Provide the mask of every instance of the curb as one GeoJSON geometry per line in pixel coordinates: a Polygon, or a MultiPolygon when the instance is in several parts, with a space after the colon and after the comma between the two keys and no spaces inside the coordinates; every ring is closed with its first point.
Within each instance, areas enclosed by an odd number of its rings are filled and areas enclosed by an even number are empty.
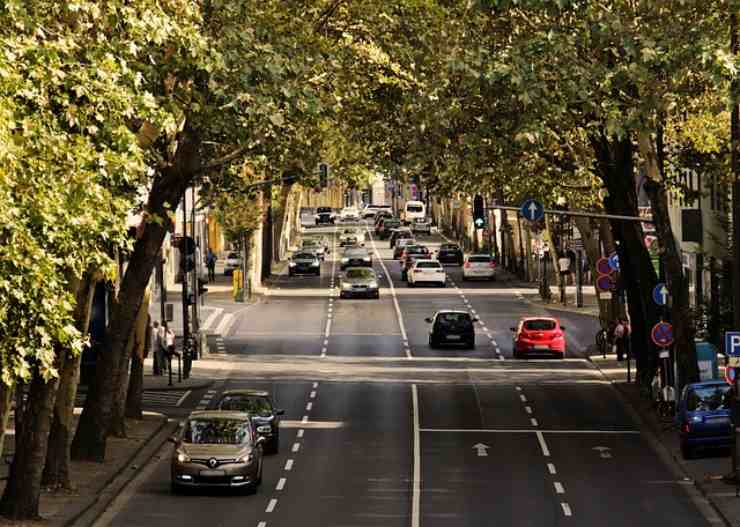
{"type": "Polygon", "coordinates": [[[176,426],[176,423],[170,423],[165,415],[159,414],[162,423],[122,466],[120,470],[113,474],[100,491],[74,512],[71,517],[64,520],[62,524],[66,527],[91,527],[120,493],[139,473],[136,469],[146,464],[161,447],[176,426]]]}
{"type": "Polygon", "coordinates": [[[681,462],[659,438],[652,424],[644,419],[618,385],[605,374],[597,364],[589,359],[589,361],[601,374],[607,380],[625,409],[630,416],[638,426],[642,435],[665,466],[678,478],[694,483],[683,487],[691,500],[703,517],[711,524],[717,524],[716,519],[710,516],[708,509],[727,527],[733,527],[733,523],[707,493],[702,484],[688,473],[681,462]]]}
{"type": "Polygon", "coordinates": [[[167,392],[171,391],[192,390],[197,390],[209,388],[216,382],[212,379],[201,382],[197,384],[192,384],[185,386],[180,386],[174,383],[173,386],[155,387],[148,388],[144,387],[144,391],[153,392],[167,392]]]}
{"type": "Polygon", "coordinates": [[[583,308],[570,308],[566,306],[561,306],[555,303],[551,304],[547,304],[533,300],[525,296],[523,298],[527,303],[541,307],[545,309],[562,312],[587,316],[598,319],[599,315],[595,313],[587,311],[581,311],[578,309],[585,309],[583,308]]]}

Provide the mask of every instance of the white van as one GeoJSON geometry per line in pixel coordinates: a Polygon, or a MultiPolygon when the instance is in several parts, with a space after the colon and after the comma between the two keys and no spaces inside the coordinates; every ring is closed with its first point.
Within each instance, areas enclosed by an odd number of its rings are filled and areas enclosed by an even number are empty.
{"type": "Polygon", "coordinates": [[[416,219],[424,220],[426,217],[426,207],[423,201],[407,201],[405,204],[402,218],[405,223],[409,224],[413,223],[416,219]]]}

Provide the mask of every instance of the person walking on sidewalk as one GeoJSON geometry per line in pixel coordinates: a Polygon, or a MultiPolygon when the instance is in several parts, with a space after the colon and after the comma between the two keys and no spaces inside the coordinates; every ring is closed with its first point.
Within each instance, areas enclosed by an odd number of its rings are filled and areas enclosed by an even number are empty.
{"type": "Polygon", "coordinates": [[[151,342],[153,361],[153,375],[157,376],[162,375],[166,369],[165,352],[163,338],[163,329],[160,325],[159,321],[155,320],[152,325],[152,337],[151,342]]]}
{"type": "Polygon", "coordinates": [[[216,257],[212,250],[209,247],[207,255],[206,261],[208,272],[208,279],[209,283],[215,281],[215,273],[216,257]]]}
{"type": "Polygon", "coordinates": [[[619,361],[623,361],[625,357],[627,348],[627,342],[630,330],[628,321],[624,317],[620,317],[617,321],[614,330],[614,343],[616,348],[617,360],[619,361]]]}

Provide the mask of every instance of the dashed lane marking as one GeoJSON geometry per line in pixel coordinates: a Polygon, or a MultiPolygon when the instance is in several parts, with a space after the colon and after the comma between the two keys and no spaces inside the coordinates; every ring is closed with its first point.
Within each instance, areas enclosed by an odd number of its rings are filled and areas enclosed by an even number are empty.
{"type": "Polygon", "coordinates": [[[565,516],[568,517],[572,516],[572,511],[568,503],[562,502],[561,507],[565,516]]]}
{"type": "Polygon", "coordinates": [[[311,411],[313,406],[313,404],[312,402],[308,402],[306,406],[306,411],[311,411]]]}
{"type": "Polygon", "coordinates": [[[545,440],[544,436],[542,432],[538,430],[536,433],[540,446],[542,450],[543,456],[548,457],[550,457],[550,452],[545,440]]]}
{"type": "Polygon", "coordinates": [[[556,481],[556,482],[553,483],[555,490],[557,494],[564,494],[565,492],[565,490],[562,484],[562,483],[556,481]]]}
{"type": "Polygon", "coordinates": [[[319,383],[318,382],[314,382],[312,386],[313,386],[314,389],[318,388],[319,383]]]}
{"type": "Polygon", "coordinates": [[[316,397],[316,391],[314,390],[313,389],[310,393],[309,397],[313,399],[314,398],[316,397]]]}
{"type": "Polygon", "coordinates": [[[286,462],[284,469],[286,471],[291,471],[293,467],[294,463],[294,460],[292,459],[288,459],[286,462]]]}
{"type": "Polygon", "coordinates": [[[532,413],[532,408],[529,406],[525,406],[525,409],[526,413],[531,415],[532,413]]]}
{"type": "Polygon", "coordinates": [[[532,425],[532,426],[537,427],[539,426],[538,423],[537,419],[533,418],[531,418],[530,421],[532,425]]]}
{"type": "Polygon", "coordinates": [[[297,438],[302,438],[304,435],[305,430],[303,429],[299,429],[297,432],[297,438]]]}
{"type": "Polygon", "coordinates": [[[308,415],[304,415],[302,418],[301,422],[303,423],[307,423],[309,418],[308,415]]]}
{"type": "Polygon", "coordinates": [[[549,473],[552,475],[553,475],[557,474],[555,465],[551,463],[548,463],[547,465],[549,473]]]}
{"type": "Polygon", "coordinates": [[[270,499],[270,500],[267,507],[265,511],[266,513],[270,513],[273,512],[278,502],[278,500],[274,498],[272,499],[270,499]]]}
{"type": "Polygon", "coordinates": [[[282,491],[284,488],[287,481],[287,479],[283,477],[281,477],[278,482],[276,486],[276,490],[278,491],[282,491]]]}
{"type": "Polygon", "coordinates": [[[295,453],[299,451],[300,449],[300,443],[294,443],[292,446],[291,450],[295,453]]]}

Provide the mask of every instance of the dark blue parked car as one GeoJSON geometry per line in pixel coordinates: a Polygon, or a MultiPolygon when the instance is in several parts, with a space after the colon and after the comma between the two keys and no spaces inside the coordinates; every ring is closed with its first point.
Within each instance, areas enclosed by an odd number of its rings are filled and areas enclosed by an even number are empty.
{"type": "Polygon", "coordinates": [[[726,382],[715,380],[690,384],[685,387],[679,400],[677,418],[680,428],[681,451],[685,460],[693,457],[695,450],[703,448],[726,448],[732,445],[731,400],[730,387],[726,382]]]}

